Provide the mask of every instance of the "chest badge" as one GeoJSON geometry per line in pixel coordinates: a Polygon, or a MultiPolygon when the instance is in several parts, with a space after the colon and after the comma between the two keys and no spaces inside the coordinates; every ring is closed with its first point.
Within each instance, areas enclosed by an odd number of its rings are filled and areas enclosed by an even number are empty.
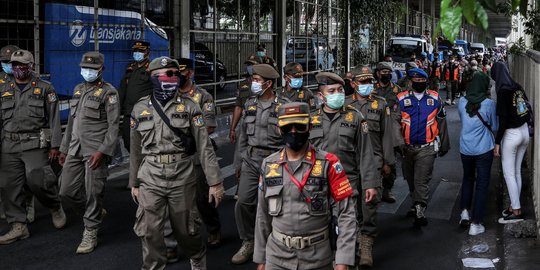
{"type": "Polygon", "coordinates": [[[313,116],[311,119],[311,124],[315,125],[317,124],[321,124],[320,117],[321,116],[316,115],[317,116],[313,116]]]}
{"type": "Polygon", "coordinates": [[[316,160],[312,170],[312,176],[322,176],[322,164],[321,160],[316,160]]]}
{"type": "Polygon", "coordinates": [[[36,88],[38,87],[34,88],[33,93],[35,95],[41,95],[42,93],[42,89],[40,88],[36,88]]]}
{"type": "Polygon", "coordinates": [[[2,97],[6,97],[13,96],[13,93],[8,91],[4,92],[1,96],[2,97]]]}
{"type": "Polygon", "coordinates": [[[256,111],[257,110],[256,106],[252,105],[248,107],[248,111],[256,111]]]}
{"type": "Polygon", "coordinates": [[[410,99],[405,99],[404,101],[404,105],[407,106],[405,107],[412,106],[412,103],[410,99]]]}
{"type": "Polygon", "coordinates": [[[303,99],[304,97],[304,91],[300,91],[298,95],[298,97],[299,99],[303,99]]]}
{"type": "Polygon", "coordinates": [[[95,91],[93,95],[96,96],[96,97],[101,95],[103,91],[102,87],[101,89],[100,87],[99,89],[95,91]]]}
{"type": "Polygon", "coordinates": [[[378,107],[378,101],[376,100],[374,100],[371,105],[372,109],[377,109],[378,107]]]}
{"type": "Polygon", "coordinates": [[[146,110],[143,110],[140,114],[140,116],[147,116],[152,114],[146,110]]]}
{"type": "Polygon", "coordinates": [[[80,96],[81,95],[81,91],[80,90],[76,90],[78,91],[75,91],[74,96],[80,96]]]}
{"type": "Polygon", "coordinates": [[[345,117],[345,121],[349,122],[353,122],[354,118],[353,114],[352,112],[348,112],[345,117]]]}
{"type": "Polygon", "coordinates": [[[201,98],[201,95],[202,94],[198,93],[194,95],[193,100],[196,102],[194,103],[199,103],[201,98]]]}
{"type": "Polygon", "coordinates": [[[185,110],[185,106],[184,104],[180,104],[176,106],[176,112],[184,112],[185,110]]]}
{"type": "Polygon", "coordinates": [[[266,178],[277,177],[281,176],[281,174],[276,170],[279,168],[279,164],[275,164],[276,163],[272,164],[267,164],[267,171],[268,171],[266,175],[265,176],[266,178]]]}
{"type": "Polygon", "coordinates": [[[427,101],[427,105],[430,106],[434,106],[434,100],[432,99],[428,99],[427,101]]]}

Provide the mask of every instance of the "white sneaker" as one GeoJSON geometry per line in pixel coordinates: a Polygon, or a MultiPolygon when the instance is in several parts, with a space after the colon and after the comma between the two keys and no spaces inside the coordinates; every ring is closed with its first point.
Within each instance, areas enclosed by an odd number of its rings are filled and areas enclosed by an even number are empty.
{"type": "Polygon", "coordinates": [[[485,232],[485,228],[482,224],[478,224],[472,223],[469,229],[469,235],[474,236],[485,232]]]}
{"type": "Polygon", "coordinates": [[[461,216],[459,223],[462,226],[468,226],[470,223],[470,218],[468,210],[464,209],[461,213],[460,218],[461,216]]]}

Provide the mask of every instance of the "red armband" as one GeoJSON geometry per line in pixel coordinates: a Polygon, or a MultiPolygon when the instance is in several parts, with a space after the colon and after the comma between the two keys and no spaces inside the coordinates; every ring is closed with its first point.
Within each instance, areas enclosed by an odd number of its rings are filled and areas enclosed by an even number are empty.
{"type": "Polygon", "coordinates": [[[353,191],[342,165],[339,160],[334,154],[329,153],[324,157],[329,161],[328,182],[329,180],[330,191],[335,201],[340,201],[352,195],[353,191]]]}

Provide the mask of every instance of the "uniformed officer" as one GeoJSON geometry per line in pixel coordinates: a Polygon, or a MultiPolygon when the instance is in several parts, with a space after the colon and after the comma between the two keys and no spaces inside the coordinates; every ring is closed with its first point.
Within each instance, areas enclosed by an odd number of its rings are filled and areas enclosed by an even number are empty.
{"type": "Polygon", "coordinates": [[[150,94],[152,90],[152,83],[147,69],[149,64],[150,43],[142,40],[136,40],[132,46],[133,52],[133,58],[134,62],[130,63],[127,67],[123,78],[122,78],[119,90],[119,98],[123,119],[120,129],[125,148],[129,151],[130,147],[130,135],[129,118],[134,105],[139,99],[150,94]]]}
{"type": "Polygon", "coordinates": [[[231,143],[235,143],[237,139],[236,130],[241,117],[243,111],[244,105],[248,98],[252,96],[253,94],[250,89],[251,85],[251,77],[253,74],[253,66],[260,63],[257,56],[251,55],[245,62],[246,67],[246,71],[247,77],[245,81],[241,82],[238,89],[236,98],[235,105],[232,117],[231,126],[229,132],[229,138],[231,143]]]}
{"type": "MultiPolygon", "coordinates": [[[[375,85],[373,92],[374,94],[384,98],[390,111],[391,118],[392,118],[396,121],[392,122],[394,133],[392,134],[396,143],[395,148],[402,144],[402,134],[399,132],[400,128],[401,115],[399,109],[399,105],[397,101],[397,94],[403,90],[399,86],[391,82],[393,68],[390,63],[384,62],[380,62],[377,66],[377,75],[379,80],[375,85]]],[[[382,201],[390,203],[395,203],[396,199],[391,190],[393,187],[395,180],[395,175],[390,174],[389,177],[383,177],[383,188],[382,201]]]]}
{"type": "Polygon", "coordinates": [[[397,83],[399,87],[403,90],[406,90],[408,87],[410,82],[410,78],[407,76],[407,72],[411,69],[414,68],[418,68],[417,64],[414,62],[407,62],[405,65],[405,76],[402,77],[397,83]]]}
{"type": "Polygon", "coordinates": [[[414,226],[426,226],[428,222],[425,216],[429,192],[429,182],[431,179],[434,162],[437,155],[442,156],[446,154],[450,148],[446,123],[444,106],[437,92],[431,90],[427,90],[427,73],[421,69],[411,69],[408,74],[411,78],[411,90],[398,94],[399,104],[402,116],[401,124],[405,142],[403,149],[404,158],[402,164],[403,175],[409,186],[409,190],[413,201],[413,205],[409,211],[408,215],[414,215],[414,226]]]}
{"type": "MultiPolygon", "coordinates": [[[[396,127],[392,123],[393,119],[390,118],[390,110],[387,106],[384,98],[372,94],[374,78],[370,69],[365,65],[354,77],[354,83],[356,90],[355,99],[351,106],[353,106],[365,116],[368,123],[369,135],[373,148],[376,159],[376,166],[383,178],[394,177],[396,172],[394,150],[395,143],[392,136],[392,128],[396,127]]],[[[358,206],[360,230],[362,237],[368,236],[374,239],[377,235],[377,205],[379,201],[379,196],[371,203],[360,202],[358,206]]],[[[372,254],[367,253],[363,248],[360,260],[361,264],[370,266],[372,261],[372,254]]]]}
{"type": "MultiPolygon", "coordinates": [[[[3,84],[10,83],[13,79],[12,70],[12,66],[10,62],[11,56],[14,51],[19,50],[19,48],[13,45],[8,45],[0,48],[0,59],[2,70],[0,73],[0,88],[3,84]]],[[[0,192],[0,219],[6,219],[4,208],[2,203],[1,194],[0,192]]]]}
{"type": "Polygon", "coordinates": [[[209,185],[209,200],[214,202],[216,208],[223,197],[223,181],[214,151],[210,142],[202,113],[199,107],[192,99],[183,97],[178,90],[183,81],[178,62],[168,57],[160,57],[153,60],[148,66],[153,86],[152,94],[142,98],[135,104],[131,116],[131,147],[129,184],[132,189],[132,197],[139,205],[137,210],[134,231],[142,240],[143,264],[141,269],[164,269],[167,261],[163,230],[165,220],[170,220],[176,240],[184,250],[184,254],[190,259],[192,269],[206,269],[206,248],[202,241],[198,224],[194,218],[192,209],[195,204],[195,198],[197,181],[191,155],[197,153],[209,185]]]}
{"type": "Polygon", "coordinates": [[[0,190],[6,213],[7,221],[11,226],[11,230],[0,237],[0,244],[7,244],[29,237],[25,207],[23,186],[26,184],[39,201],[46,207],[50,209],[54,226],[59,229],[65,226],[66,218],[58,196],[58,182],[49,162],[58,158],[61,139],[61,129],[57,95],[52,85],[48,82],[42,80],[33,72],[34,60],[33,55],[27,50],[17,50],[12,54],[10,62],[12,66],[14,80],[7,84],[0,85],[0,99],[2,110],[0,111],[1,143],[0,168],[1,173],[0,184],[0,190]]]}
{"type": "Polygon", "coordinates": [[[108,164],[114,153],[116,140],[118,135],[120,112],[119,99],[117,91],[113,86],[103,80],[104,62],[104,55],[98,52],[87,52],[82,57],[80,64],[81,72],[84,82],[75,86],[70,104],[70,114],[60,150],[60,163],[63,167],[60,183],[60,195],[63,201],[83,213],[84,229],[82,240],[75,253],[84,254],[92,252],[97,245],[97,238],[98,230],[103,218],[103,204],[104,188],[108,172],[108,164]]]}
{"type": "Polygon", "coordinates": [[[266,45],[261,43],[262,44],[259,44],[257,48],[256,55],[258,58],[258,62],[262,64],[267,64],[271,66],[275,69],[277,69],[277,66],[275,60],[267,54],[266,45]]]}
{"type": "Polygon", "coordinates": [[[278,124],[285,143],[285,148],[269,156],[262,163],[259,187],[255,240],[254,262],[259,264],[259,269],[347,269],[354,264],[354,256],[356,232],[355,211],[354,202],[352,198],[353,190],[342,165],[337,156],[314,147],[307,141],[310,135],[309,112],[308,104],[295,102],[283,105],[279,108],[279,119],[278,124]],[[339,232],[335,255],[332,250],[329,234],[332,213],[336,213],[339,232]],[[335,268],[331,267],[335,260],[335,268]]]}
{"type": "Polygon", "coordinates": [[[236,175],[240,177],[238,191],[238,200],[235,206],[235,217],[239,235],[243,242],[241,247],[232,258],[233,264],[241,264],[246,262],[252,257],[257,197],[257,189],[261,163],[266,157],[282,148],[282,138],[277,127],[277,114],[279,106],[291,101],[275,94],[275,80],[279,78],[277,71],[271,66],[267,64],[253,65],[253,74],[251,80],[251,90],[254,96],[248,99],[244,106],[244,112],[241,122],[239,140],[237,144],[237,153],[241,156],[235,156],[236,175]]]}
{"type": "Polygon", "coordinates": [[[429,68],[429,79],[428,77],[429,84],[429,88],[435,91],[439,92],[439,84],[441,79],[442,71],[442,63],[439,59],[439,52],[434,52],[434,59],[431,63],[430,67],[429,68]]]}
{"type": "MultiPolygon", "coordinates": [[[[320,99],[324,104],[322,108],[311,114],[312,129],[310,133],[310,139],[313,144],[323,150],[335,154],[341,160],[345,171],[354,190],[354,203],[361,204],[360,199],[367,204],[376,203],[378,194],[377,189],[380,188],[381,182],[377,169],[377,165],[369,135],[368,122],[358,110],[351,106],[344,106],[344,80],[336,74],[329,72],[322,72],[316,75],[320,99]]],[[[363,234],[360,240],[361,248],[367,254],[371,254],[371,248],[374,241],[373,237],[363,234]]],[[[364,265],[370,265],[367,261],[364,265]]]]}
{"type": "Polygon", "coordinates": [[[310,110],[316,110],[315,98],[311,90],[308,89],[304,86],[303,79],[304,74],[302,66],[298,63],[292,62],[287,64],[284,68],[284,78],[286,85],[277,90],[279,96],[280,95],[288,99],[292,102],[305,102],[310,106],[310,110]]]}
{"type": "MultiPolygon", "coordinates": [[[[217,127],[215,105],[212,95],[202,88],[196,85],[193,80],[195,75],[194,64],[193,60],[185,58],[179,59],[180,71],[180,77],[185,77],[185,83],[183,86],[179,85],[179,89],[183,97],[190,97],[201,109],[207,131],[209,135],[213,133],[217,127]]],[[[195,174],[197,178],[197,193],[196,198],[197,208],[203,221],[207,228],[208,238],[207,242],[210,247],[218,247],[221,243],[221,237],[220,232],[221,224],[218,211],[208,200],[208,194],[209,188],[204,171],[201,166],[201,163],[197,155],[193,155],[193,159],[195,174]]]]}

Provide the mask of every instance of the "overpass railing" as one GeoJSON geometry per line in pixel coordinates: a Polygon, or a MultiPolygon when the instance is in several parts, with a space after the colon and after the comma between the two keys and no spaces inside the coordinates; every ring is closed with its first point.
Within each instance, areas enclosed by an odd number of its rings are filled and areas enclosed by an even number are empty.
{"type": "Polygon", "coordinates": [[[540,52],[532,50],[527,50],[526,52],[520,55],[512,55],[512,56],[509,62],[509,68],[515,81],[522,85],[533,107],[533,111],[535,112],[535,128],[534,136],[531,140],[527,154],[531,165],[530,171],[533,184],[531,189],[534,203],[535,212],[537,219],[537,234],[540,235],[540,170],[540,149],[536,142],[540,142],[540,52]]]}

